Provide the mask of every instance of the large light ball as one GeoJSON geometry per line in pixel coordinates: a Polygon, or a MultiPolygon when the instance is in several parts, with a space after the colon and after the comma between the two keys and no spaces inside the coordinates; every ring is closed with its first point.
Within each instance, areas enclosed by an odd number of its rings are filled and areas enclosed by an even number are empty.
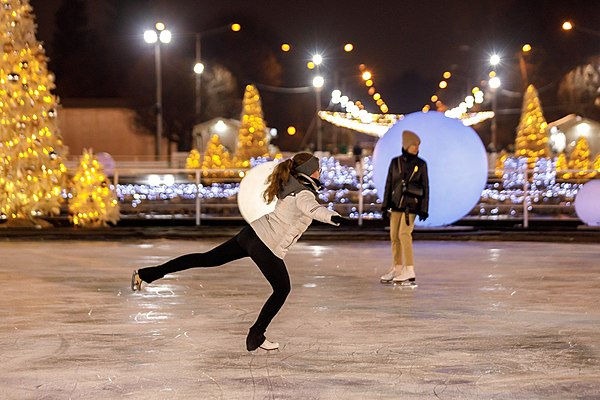
{"type": "Polygon", "coordinates": [[[402,131],[407,130],[415,132],[421,139],[419,156],[427,162],[430,192],[429,197],[429,218],[425,221],[417,221],[415,225],[432,227],[448,225],[462,218],[471,211],[479,199],[487,181],[487,160],[485,148],[477,134],[472,128],[464,126],[461,121],[447,117],[438,112],[418,112],[407,115],[399,121],[378,141],[374,153],[374,181],[379,197],[383,199],[387,174],[391,160],[402,153],[402,131]]]}
{"type": "Polygon", "coordinates": [[[586,224],[592,226],[600,226],[600,207],[597,206],[600,204],[600,180],[592,180],[583,185],[583,186],[578,192],[575,199],[575,210],[578,217],[586,224]]]}
{"type": "Polygon", "coordinates": [[[259,165],[249,170],[241,181],[238,196],[238,207],[243,218],[249,223],[274,210],[277,199],[267,205],[262,195],[267,187],[266,181],[269,176],[278,162],[274,161],[270,161],[259,165]]]}

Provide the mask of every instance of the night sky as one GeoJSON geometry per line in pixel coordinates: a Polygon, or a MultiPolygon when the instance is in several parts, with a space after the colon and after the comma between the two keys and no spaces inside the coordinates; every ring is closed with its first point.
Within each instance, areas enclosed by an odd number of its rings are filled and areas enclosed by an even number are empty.
{"type": "MultiPolygon", "coordinates": [[[[204,31],[227,22],[239,21],[243,28],[239,35],[248,34],[253,40],[245,44],[243,53],[237,49],[234,56],[250,59],[255,46],[272,52],[281,66],[279,78],[270,82],[259,82],[263,77],[258,73],[238,78],[283,87],[309,86],[311,75],[304,65],[313,51],[320,50],[326,59],[323,71],[329,84],[323,93],[330,93],[334,76],[344,87],[350,96],[363,101],[369,111],[378,110],[359,79],[358,64],[365,63],[374,73],[375,85],[390,108],[390,112],[405,113],[419,110],[435,92],[442,73],[448,69],[456,72],[456,81],[447,93],[447,101],[464,96],[466,87],[475,84],[485,77],[489,69],[487,62],[491,53],[497,51],[505,57],[504,65],[507,78],[517,67],[516,54],[525,42],[533,46],[531,81],[538,86],[555,85],[563,74],[592,56],[600,53],[600,38],[580,32],[563,32],[559,27],[565,18],[573,19],[575,23],[595,30],[600,30],[600,1],[590,0],[555,1],[505,0],[451,1],[381,1],[377,2],[273,1],[187,1],[183,0],[147,1],[120,1],[132,4],[129,14],[116,17],[109,12],[109,0],[83,1],[87,7],[87,26],[107,48],[124,48],[133,63],[135,57],[148,59],[149,51],[141,39],[141,33],[157,20],[163,20],[174,33],[171,52],[193,59],[193,41],[187,33],[204,31]],[[355,51],[349,55],[340,50],[346,41],[355,44],[355,51]],[[282,53],[278,47],[285,41],[293,46],[291,53],[282,53]],[[111,32],[115,17],[119,19],[120,31],[111,32]]],[[[289,110],[296,106],[310,114],[310,103],[315,96],[260,93],[265,96],[265,115],[268,122],[282,130],[298,116],[289,110]]],[[[38,23],[38,39],[43,40],[49,57],[55,52],[56,14],[62,0],[31,0],[38,23]]],[[[221,34],[203,38],[203,58],[218,57],[234,39],[221,34]]],[[[555,89],[540,92],[551,112],[556,108],[557,118],[561,112],[555,89]]],[[[507,90],[520,91],[520,79],[503,79],[507,90]]],[[[506,121],[508,135],[515,129],[506,121]]],[[[95,96],[93,92],[81,93],[80,97],[95,96]]],[[[113,68],[124,68],[116,59],[113,68]]],[[[58,93],[63,83],[58,79],[58,93]]]]}

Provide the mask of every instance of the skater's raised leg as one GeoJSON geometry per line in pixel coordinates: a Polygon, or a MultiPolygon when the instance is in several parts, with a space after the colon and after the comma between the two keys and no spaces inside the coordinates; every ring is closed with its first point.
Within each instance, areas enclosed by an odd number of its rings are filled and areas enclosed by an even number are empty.
{"type": "MultiPolygon", "coordinates": [[[[192,268],[199,268],[216,267],[241,258],[249,256],[248,254],[238,242],[240,234],[248,230],[253,230],[247,225],[239,234],[220,245],[205,253],[194,253],[181,256],[171,260],[159,266],[143,268],[138,270],[137,274],[143,282],[150,283],[165,276],[167,274],[176,272],[192,268]]],[[[134,286],[133,282],[134,278],[132,278],[132,287],[134,286]]]]}

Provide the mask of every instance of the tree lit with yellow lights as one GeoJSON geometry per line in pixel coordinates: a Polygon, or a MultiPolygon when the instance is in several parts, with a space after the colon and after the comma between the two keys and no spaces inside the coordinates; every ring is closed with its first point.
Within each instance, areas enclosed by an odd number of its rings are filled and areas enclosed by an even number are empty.
{"type": "Polygon", "coordinates": [[[590,151],[588,143],[585,137],[580,137],[577,141],[575,146],[572,151],[569,158],[569,168],[576,170],[583,170],[574,175],[579,178],[590,178],[595,176],[595,172],[584,172],[584,171],[592,169],[592,163],[590,157],[590,151]]]}
{"type": "Polygon", "coordinates": [[[57,99],[51,92],[54,88],[54,76],[47,70],[47,58],[41,44],[36,40],[33,10],[28,0],[1,0],[2,6],[0,20],[0,35],[3,47],[2,60],[0,67],[0,207],[1,217],[8,220],[25,219],[30,220],[50,214],[58,214],[60,210],[61,195],[66,169],[62,161],[65,151],[57,126],[56,117],[57,99]]]}
{"type": "Polygon", "coordinates": [[[215,178],[224,178],[231,177],[234,175],[233,171],[229,170],[232,166],[230,154],[222,144],[218,135],[213,135],[207,145],[207,148],[204,154],[202,165],[202,174],[204,177],[215,178]]]}
{"type": "Polygon", "coordinates": [[[186,160],[186,169],[196,169],[200,168],[201,164],[200,162],[201,158],[200,152],[196,149],[192,149],[189,154],[186,160]]]}
{"type": "Polygon", "coordinates": [[[250,159],[260,157],[268,157],[268,141],[266,131],[266,124],[264,120],[261,102],[259,93],[257,89],[254,85],[247,85],[245,90],[244,97],[242,104],[242,111],[241,126],[239,131],[235,162],[236,166],[243,168],[250,167],[250,159]]]}
{"type": "Polygon", "coordinates": [[[571,174],[567,172],[562,172],[569,169],[567,158],[565,154],[561,152],[558,156],[557,159],[555,167],[557,177],[565,179],[569,179],[571,176],[571,174]]]}
{"type": "Polygon", "coordinates": [[[549,156],[548,136],[546,132],[547,124],[542,111],[537,91],[533,85],[529,85],[525,93],[520,122],[518,126],[515,147],[515,157],[527,157],[530,170],[533,169],[536,159],[549,156]]]}
{"type": "Polygon", "coordinates": [[[104,173],[102,166],[92,152],[84,151],[75,175],[72,180],[72,187],[71,189],[73,196],[69,203],[70,219],[74,225],[92,227],[107,226],[109,221],[114,224],[120,219],[119,208],[115,192],[111,188],[111,183],[104,173]]]}

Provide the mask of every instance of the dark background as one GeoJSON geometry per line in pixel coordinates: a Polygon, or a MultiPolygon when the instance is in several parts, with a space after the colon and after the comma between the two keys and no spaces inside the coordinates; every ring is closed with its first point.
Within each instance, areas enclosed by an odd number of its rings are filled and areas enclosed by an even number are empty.
{"type": "MultiPolygon", "coordinates": [[[[194,76],[191,70],[194,59],[194,32],[202,32],[234,22],[242,24],[242,32],[224,32],[202,37],[202,56],[207,69],[203,78],[203,121],[216,116],[238,117],[245,84],[255,83],[259,86],[267,125],[278,128],[280,135],[274,142],[284,150],[295,150],[315,114],[314,93],[284,93],[280,88],[310,86],[313,73],[304,66],[317,49],[326,57],[322,72],[327,81],[322,98],[326,106],[334,81],[352,98],[361,100],[370,112],[378,111],[361,80],[358,66],[361,62],[373,71],[375,85],[393,113],[407,113],[420,110],[435,92],[443,71],[450,70],[455,74],[441,99],[454,107],[466,94],[468,89],[487,77],[489,55],[495,51],[503,55],[503,63],[497,70],[503,81],[504,95],[499,96],[498,130],[502,148],[513,141],[521,106],[523,85],[518,64],[518,54],[523,43],[530,43],[534,49],[526,59],[529,81],[538,87],[546,118],[550,121],[574,111],[595,116],[599,108],[587,103],[585,107],[568,104],[558,96],[560,83],[566,73],[600,53],[600,37],[576,31],[565,32],[560,29],[563,20],[572,19],[577,25],[599,30],[600,1],[588,0],[554,1],[528,0],[331,2],[319,1],[257,1],[125,0],[31,0],[38,23],[38,39],[44,42],[57,83],[56,92],[65,104],[78,98],[120,98],[137,110],[140,122],[153,131],[154,95],[155,83],[153,49],[143,41],[142,32],[161,19],[173,33],[173,42],[163,49],[164,110],[167,133],[185,150],[190,148],[190,132],[194,119],[194,76]],[[284,134],[288,125],[296,125],[301,133],[293,137],[284,134]],[[355,44],[355,51],[348,54],[340,50],[347,41],[355,44]],[[293,46],[291,53],[282,53],[279,47],[285,41],[293,46]]],[[[489,137],[489,127],[484,124],[476,128],[484,140],[489,137]]]]}

